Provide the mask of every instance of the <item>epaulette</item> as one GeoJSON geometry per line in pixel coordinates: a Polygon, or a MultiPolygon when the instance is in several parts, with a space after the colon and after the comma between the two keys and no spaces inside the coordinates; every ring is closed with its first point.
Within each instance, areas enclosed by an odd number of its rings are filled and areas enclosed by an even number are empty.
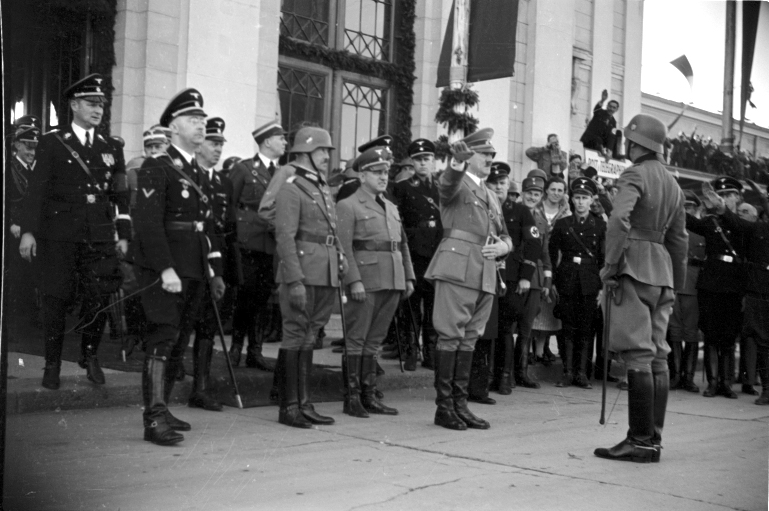
{"type": "Polygon", "coordinates": [[[96,135],[98,138],[98,139],[102,141],[102,142],[106,142],[106,141],[103,137],[102,135],[98,134],[96,135]]]}

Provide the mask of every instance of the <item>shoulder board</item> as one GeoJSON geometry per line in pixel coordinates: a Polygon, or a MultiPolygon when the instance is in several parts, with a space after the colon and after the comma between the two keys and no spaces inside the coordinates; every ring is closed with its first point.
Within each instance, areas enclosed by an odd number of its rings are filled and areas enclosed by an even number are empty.
{"type": "Polygon", "coordinates": [[[97,133],[97,138],[103,142],[107,142],[106,141],[103,137],[102,135],[98,134],[97,133]]]}
{"type": "Polygon", "coordinates": [[[288,178],[287,178],[286,182],[289,183],[293,183],[295,180],[297,176],[295,175],[293,175],[288,178]]]}

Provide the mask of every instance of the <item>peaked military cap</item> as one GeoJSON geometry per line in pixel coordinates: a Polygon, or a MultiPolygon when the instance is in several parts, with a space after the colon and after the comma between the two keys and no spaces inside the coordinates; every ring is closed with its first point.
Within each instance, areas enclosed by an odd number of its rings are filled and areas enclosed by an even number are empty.
{"type": "Polygon", "coordinates": [[[114,135],[110,137],[111,139],[118,148],[123,149],[125,146],[125,141],[122,137],[114,135]]]}
{"type": "Polygon", "coordinates": [[[227,142],[223,134],[225,127],[225,122],[222,118],[218,117],[213,117],[206,120],[206,132],[205,139],[208,140],[227,142]]]}
{"type": "Polygon", "coordinates": [[[690,190],[684,190],[685,201],[685,205],[692,205],[698,208],[701,204],[701,201],[694,191],[690,190]]]}
{"type": "Polygon", "coordinates": [[[271,121],[257,128],[252,132],[252,136],[257,144],[261,144],[267,139],[273,136],[283,135],[287,134],[282,127],[277,121],[271,121]]]}
{"type": "Polygon", "coordinates": [[[63,94],[66,99],[74,99],[86,97],[105,97],[104,88],[104,79],[100,74],[94,73],[72,84],[65,90],[63,94]]]}
{"type": "Polygon", "coordinates": [[[41,130],[35,126],[22,126],[17,129],[14,134],[13,140],[21,142],[32,142],[37,143],[41,134],[41,130]]]}
{"type": "Polygon", "coordinates": [[[160,144],[168,142],[168,138],[163,130],[157,127],[153,127],[143,132],[143,142],[144,146],[155,144],[160,144]]]}
{"type": "Polygon", "coordinates": [[[391,153],[388,147],[371,147],[358,156],[356,160],[358,173],[368,170],[373,170],[372,167],[383,166],[384,169],[389,169],[391,153]]]}
{"type": "Polygon", "coordinates": [[[510,183],[508,191],[508,195],[515,195],[516,197],[520,195],[518,184],[514,181],[511,180],[510,183]]]}
{"type": "Polygon", "coordinates": [[[595,182],[591,179],[587,177],[579,177],[574,179],[570,187],[572,195],[577,194],[586,194],[592,196],[597,195],[597,187],[595,182]]]}
{"type": "Polygon", "coordinates": [[[737,193],[741,192],[743,187],[741,183],[737,179],[730,177],[726,176],[722,176],[717,178],[711,182],[713,188],[716,193],[736,192],[737,193]]]}
{"type": "Polygon", "coordinates": [[[184,115],[188,115],[207,116],[203,109],[204,101],[202,96],[199,91],[193,88],[187,88],[176,94],[169,102],[166,108],[160,118],[160,124],[164,127],[168,127],[171,121],[177,117],[184,115]]]}
{"type": "Polygon", "coordinates": [[[538,190],[542,193],[544,190],[545,180],[538,176],[530,176],[523,180],[522,184],[522,188],[523,192],[531,190],[538,190]]]}
{"type": "Polygon", "coordinates": [[[158,130],[164,134],[167,140],[170,141],[172,132],[170,128],[163,126],[159,124],[157,124],[152,126],[148,129],[153,130],[158,130]]]}
{"type": "Polygon", "coordinates": [[[14,123],[14,127],[18,128],[27,127],[35,127],[39,129],[42,127],[41,123],[40,118],[34,115],[24,115],[16,120],[14,123]]]}
{"type": "Polygon", "coordinates": [[[480,130],[479,130],[461,140],[461,141],[466,143],[469,148],[475,152],[488,153],[496,154],[495,149],[490,141],[494,134],[494,130],[491,128],[485,128],[480,130]]]}
{"type": "Polygon", "coordinates": [[[434,155],[435,151],[435,146],[433,142],[423,138],[414,140],[408,147],[407,150],[408,156],[413,157],[423,155],[434,155]]]}
{"type": "Polygon", "coordinates": [[[374,147],[386,147],[388,148],[392,145],[393,137],[387,134],[375,138],[359,146],[358,151],[363,154],[367,149],[374,147]]]}
{"type": "Polygon", "coordinates": [[[496,161],[491,164],[491,168],[489,176],[487,178],[487,182],[493,183],[504,177],[508,177],[510,173],[511,169],[507,163],[499,161],[496,161]]]}
{"type": "Polygon", "coordinates": [[[222,165],[222,170],[224,171],[228,171],[236,164],[241,161],[241,158],[237,156],[231,156],[224,160],[223,164],[222,165]]]}

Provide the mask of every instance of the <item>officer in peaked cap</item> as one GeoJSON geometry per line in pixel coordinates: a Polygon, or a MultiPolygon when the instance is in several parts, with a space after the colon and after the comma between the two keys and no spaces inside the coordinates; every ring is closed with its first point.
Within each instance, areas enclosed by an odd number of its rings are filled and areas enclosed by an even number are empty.
{"type": "Polygon", "coordinates": [[[740,194],[743,188],[742,184],[735,178],[727,176],[723,176],[715,179],[710,183],[717,194],[722,195],[730,193],[740,194]]]}
{"type": "Polygon", "coordinates": [[[172,445],[184,440],[179,431],[189,431],[191,425],[172,416],[166,405],[178,373],[183,370],[182,358],[189,339],[179,334],[189,330],[199,314],[201,304],[209,288],[214,299],[221,298],[225,288],[222,276],[222,256],[215,228],[210,196],[210,184],[205,171],[201,169],[194,155],[204,141],[206,132],[206,115],[203,109],[203,97],[196,89],[190,88],[181,91],[170,100],[161,117],[161,124],[171,129],[171,143],[166,152],[146,159],[138,173],[138,189],[134,211],[136,240],[132,245],[131,257],[137,270],[137,279],[142,289],[142,303],[148,321],[144,368],[142,378],[144,401],[144,439],[158,445],[172,445]]]}
{"type": "Polygon", "coordinates": [[[313,347],[317,331],[328,322],[347,264],[342,246],[337,235],[336,209],[327,182],[330,151],[334,149],[330,135],[326,130],[316,127],[304,127],[297,132],[291,152],[297,156],[289,165],[293,170],[279,189],[275,201],[275,228],[278,258],[276,281],[279,285],[279,298],[283,321],[283,337],[279,354],[279,364],[283,372],[281,380],[279,422],[292,427],[311,428],[313,424],[332,425],[335,419],[318,414],[309,400],[309,382],[313,357],[313,347]]]}
{"type": "Polygon", "coordinates": [[[436,295],[433,321],[438,337],[435,355],[436,375],[435,381],[437,410],[434,421],[436,425],[455,430],[476,429],[489,429],[489,423],[473,414],[467,407],[468,387],[474,347],[488,320],[497,286],[496,260],[505,256],[514,248],[501,214],[501,207],[495,195],[489,192],[483,182],[488,177],[495,151],[491,141],[493,129],[482,129],[451,146],[452,157],[447,168],[438,179],[443,238],[425,274],[425,278],[434,282],[436,295]],[[457,274],[457,264],[466,270],[457,274]]]}
{"type": "Polygon", "coordinates": [[[14,125],[15,128],[30,127],[35,127],[41,130],[42,125],[39,117],[34,115],[25,115],[15,120],[14,125]]]}
{"type": "Polygon", "coordinates": [[[377,351],[388,330],[401,298],[407,298],[413,292],[415,279],[406,238],[397,207],[383,196],[388,181],[389,155],[380,147],[371,147],[359,155],[357,164],[361,185],[352,196],[337,203],[339,218],[339,237],[348,259],[350,268],[343,281],[350,299],[345,306],[346,316],[346,390],[344,412],[355,417],[368,417],[368,413],[394,415],[398,411],[381,403],[376,395],[377,351]],[[377,268],[376,272],[370,272],[372,260],[377,268]]]}
{"type": "Polygon", "coordinates": [[[272,372],[275,368],[273,361],[263,358],[262,349],[264,338],[271,329],[281,333],[281,319],[279,305],[267,306],[275,284],[274,270],[275,240],[269,224],[258,216],[259,204],[275,175],[279,160],[286,152],[287,147],[286,132],[277,121],[272,120],[258,127],[251,133],[259,150],[251,157],[240,161],[233,166],[229,176],[233,186],[232,202],[235,213],[236,231],[238,242],[239,268],[238,272],[240,279],[233,321],[232,345],[229,352],[234,366],[240,363],[244,341],[248,338],[246,366],[272,372]],[[269,328],[277,322],[277,329],[269,328]]]}
{"type": "Polygon", "coordinates": [[[225,176],[229,178],[229,175],[234,165],[243,160],[237,156],[232,156],[227,158],[223,161],[222,166],[221,173],[225,176]]]}
{"type": "Polygon", "coordinates": [[[375,147],[385,147],[389,149],[391,146],[393,141],[393,137],[387,134],[377,137],[359,146],[358,149],[359,153],[363,153],[369,149],[375,147]]]}
{"type": "MultiPolygon", "coordinates": [[[[379,148],[383,150],[383,154],[392,165],[393,157],[391,146],[393,140],[392,136],[386,134],[377,137],[359,146],[357,151],[361,154],[371,148],[379,148]]],[[[357,179],[346,181],[344,185],[338,190],[336,200],[338,202],[348,197],[354,193],[360,185],[360,181],[357,179]]],[[[395,199],[392,195],[393,182],[389,182],[388,187],[387,198],[391,200],[395,199]]]]}
{"type": "Polygon", "coordinates": [[[70,85],[63,93],[72,111],[73,121],[71,125],[42,136],[37,149],[35,169],[30,178],[29,193],[24,202],[24,213],[21,225],[20,253],[27,261],[36,256],[42,272],[40,288],[42,299],[46,361],[43,386],[50,389],[58,389],[66,310],[79,288],[83,290],[83,303],[81,309],[82,336],[80,366],[86,369],[88,379],[98,385],[106,382],[96,355],[107,316],[103,311],[107,307],[111,293],[116,292],[122,279],[115,244],[118,238],[117,248],[124,254],[131,234],[127,189],[121,185],[125,181],[122,151],[95,130],[101,123],[105,99],[104,80],[99,74],[92,74],[70,85]]]}

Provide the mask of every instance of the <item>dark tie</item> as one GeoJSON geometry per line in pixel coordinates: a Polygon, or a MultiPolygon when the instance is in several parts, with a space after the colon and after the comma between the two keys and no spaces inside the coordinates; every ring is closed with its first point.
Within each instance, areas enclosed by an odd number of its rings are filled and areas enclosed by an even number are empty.
{"type": "Polygon", "coordinates": [[[275,172],[275,166],[273,162],[270,162],[270,164],[268,168],[268,171],[271,177],[273,177],[275,172]]]}
{"type": "Polygon", "coordinates": [[[381,206],[384,211],[386,211],[385,203],[380,195],[377,195],[375,199],[376,202],[381,206]]]}
{"type": "Polygon", "coordinates": [[[90,137],[90,133],[87,131],[85,135],[85,147],[87,148],[91,148],[92,146],[92,145],[90,137]]]}

